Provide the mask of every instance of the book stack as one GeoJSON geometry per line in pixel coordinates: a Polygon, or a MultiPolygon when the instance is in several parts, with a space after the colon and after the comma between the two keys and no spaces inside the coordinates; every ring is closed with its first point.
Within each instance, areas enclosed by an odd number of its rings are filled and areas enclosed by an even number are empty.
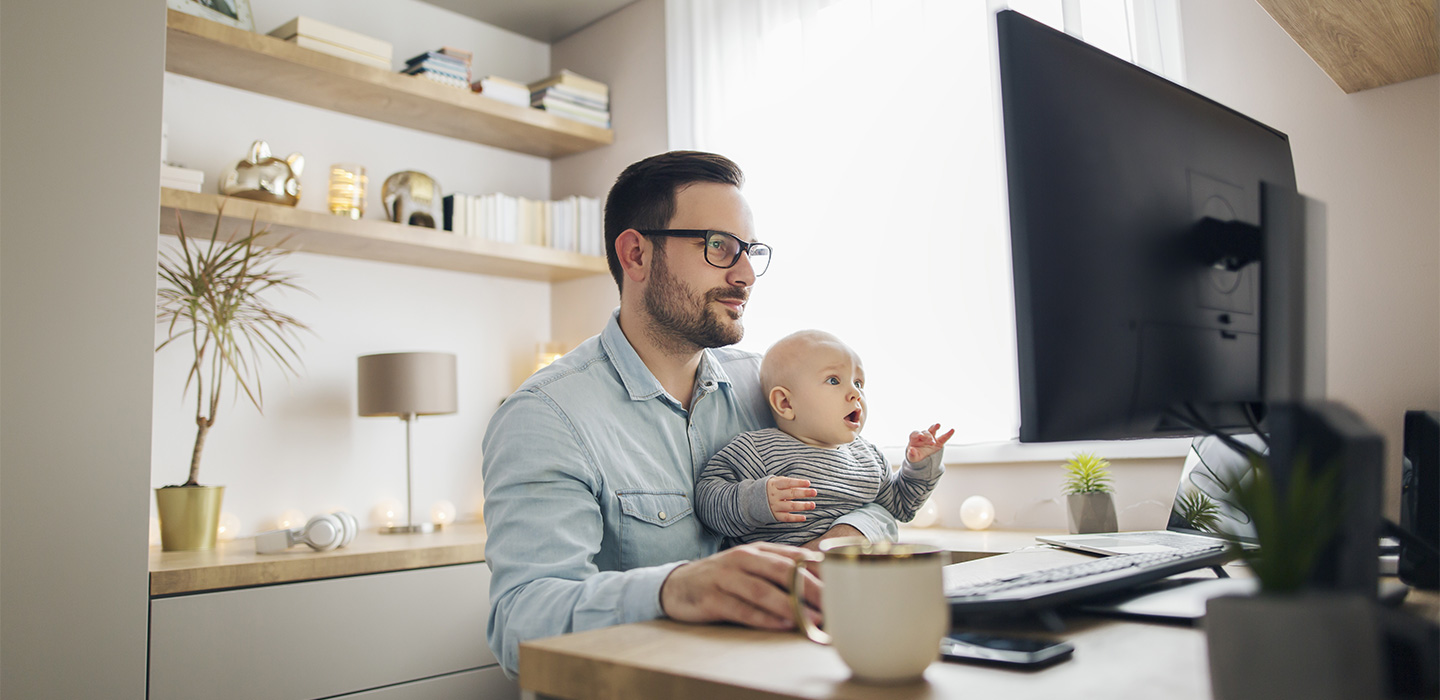
{"type": "Polygon", "coordinates": [[[301,47],[386,70],[391,70],[392,44],[306,17],[299,16],[270,32],[268,34],[301,47]]]}
{"type": "Polygon", "coordinates": [[[610,128],[609,91],[607,84],[576,74],[567,69],[529,85],[531,106],[567,118],[603,128],[610,128]]]}
{"type": "Polygon", "coordinates": [[[405,74],[416,75],[441,84],[470,90],[470,67],[472,56],[470,52],[450,47],[443,47],[412,57],[406,61],[406,67],[400,71],[405,74]]]}
{"type": "Polygon", "coordinates": [[[160,183],[162,187],[193,192],[201,192],[204,179],[204,172],[200,170],[180,167],[162,163],[160,183]]]}
{"type": "Polygon", "coordinates": [[[490,98],[524,107],[530,107],[530,94],[528,86],[518,82],[491,75],[472,84],[472,90],[490,98]]]}
{"type": "Polygon", "coordinates": [[[457,235],[500,242],[529,244],[588,255],[604,256],[602,203],[597,198],[574,196],[558,201],[537,200],[497,193],[475,196],[459,193],[453,193],[444,197],[444,227],[457,235]]]}

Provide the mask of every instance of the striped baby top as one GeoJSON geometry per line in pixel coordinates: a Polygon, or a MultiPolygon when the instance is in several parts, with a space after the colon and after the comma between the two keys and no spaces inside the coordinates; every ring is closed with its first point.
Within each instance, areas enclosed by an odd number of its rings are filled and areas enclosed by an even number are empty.
{"type": "Polygon", "coordinates": [[[892,470],[880,450],[863,438],[835,449],[817,448],[804,443],[775,427],[741,433],[713,456],[702,471],[695,488],[696,512],[705,526],[727,538],[727,543],[774,542],[801,546],[828,531],[836,519],[868,503],[877,503],[903,522],[908,522],[926,501],[943,473],[940,451],[915,464],[905,462],[899,470],[892,470]],[[771,475],[807,479],[817,492],[815,510],[800,512],[807,517],[804,522],[778,522],[771,512],[766,494],[766,482],[771,475]]]}

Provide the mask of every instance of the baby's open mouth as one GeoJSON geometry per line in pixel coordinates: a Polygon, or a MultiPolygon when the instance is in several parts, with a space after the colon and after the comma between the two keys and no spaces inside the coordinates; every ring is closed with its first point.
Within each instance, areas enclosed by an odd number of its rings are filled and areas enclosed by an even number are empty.
{"type": "Polygon", "coordinates": [[[857,409],[846,415],[845,421],[850,424],[858,425],[861,417],[861,411],[857,409]]]}

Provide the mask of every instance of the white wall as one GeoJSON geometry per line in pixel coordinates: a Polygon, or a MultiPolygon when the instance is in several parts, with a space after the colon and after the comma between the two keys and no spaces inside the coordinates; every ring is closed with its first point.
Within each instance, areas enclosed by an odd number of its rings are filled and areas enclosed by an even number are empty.
{"type": "Polygon", "coordinates": [[[1328,216],[1328,390],[1331,397],[1350,406],[1384,434],[1387,443],[1386,509],[1392,518],[1398,514],[1399,456],[1403,411],[1412,408],[1440,409],[1440,75],[1345,95],[1254,0],[1183,0],[1181,4],[1189,87],[1286,133],[1291,139],[1299,191],[1326,202],[1328,216]]]}
{"type": "Polygon", "coordinates": [[[159,148],[165,5],[154,0],[125,0],[85,5],[6,0],[0,3],[0,92],[4,97],[0,133],[0,281],[0,484],[0,697],[16,698],[140,698],[145,692],[148,581],[144,516],[148,494],[152,352],[158,198],[154,165],[159,148]]]}
{"type": "MultiPolygon", "coordinates": [[[[552,188],[558,197],[576,194],[604,198],[615,179],[626,166],[645,157],[667,151],[667,119],[665,9],[664,0],[638,0],[554,45],[550,59],[556,71],[565,67],[610,85],[612,117],[616,138],[611,146],[557,160],[552,171],[552,188]]],[[[620,300],[613,280],[608,274],[554,285],[552,301],[553,338],[570,346],[598,332],[620,300]]]]}
{"type": "MultiPolygon", "coordinates": [[[[227,486],[223,509],[239,517],[241,536],[272,528],[283,510],[294,509],[308,515],[342,507],[370,526],[375,505],[385,499],[405,499],[405,436],[401,420],[355,416],[355,360],[364,353],[436,349],[458,354],[460,411],[455,415],[421,418],[415,426],[414,502],[418,519],[427,519],[431,504],[442,499],[454,502],[462,519],[480,517],[480,441],[494,407],[532,370],[536,345],[550,337],[550,287],[546,283],[297,253],[285,264],[314,296],[288,294],[277,298],[282,309],[311,325],[316,333],[304,341],[302,376],[288,380],[275,371],[265,374],[265,416],[243,401],[225,400],[202,457],[201,482],[227,486]]],[[[357,161],[369,169],[366,218],[383,219],[379,188],[388,174],[412,168],[433,175],[444,192],[486,193],[496,191],[533,198],[551,197],[549,160],[344,115],[166,73],[164,104],[171,160],[206,172],[205,191],[213,193],[223,168],[245,155],[252,140],[265,139],[278,156],[299,150],[306,158],[299,209],[323,211],[329,164],[357,161]]],[[[414,55],[446,45],[474,51],[474,75],[500,75],[526,83],[550,74],[548,45],[415,0],[251,0],[257,31],[266,32],[301,14],[393,43],[395,66],[414,55]]],[[[180,398],[189,356],[179,347],[155,355],[152,487],[183,482],[194,437],[193,401],[180,398]]]]}

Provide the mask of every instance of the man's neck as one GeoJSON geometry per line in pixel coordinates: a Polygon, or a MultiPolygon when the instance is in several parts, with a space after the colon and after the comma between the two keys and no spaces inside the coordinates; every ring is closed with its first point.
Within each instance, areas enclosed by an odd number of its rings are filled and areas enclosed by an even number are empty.
{"type": "Polygon", "coordinates": [[[638,313],[627,313],[630,309],[622,307],[619,319],[620,329],[639,357],[669,395],[678,401],[685,410],[689,411],[697,370],[703,354],[702,349],[686,342],[668,338],[657,338],[649,319],[638,313]]]}

